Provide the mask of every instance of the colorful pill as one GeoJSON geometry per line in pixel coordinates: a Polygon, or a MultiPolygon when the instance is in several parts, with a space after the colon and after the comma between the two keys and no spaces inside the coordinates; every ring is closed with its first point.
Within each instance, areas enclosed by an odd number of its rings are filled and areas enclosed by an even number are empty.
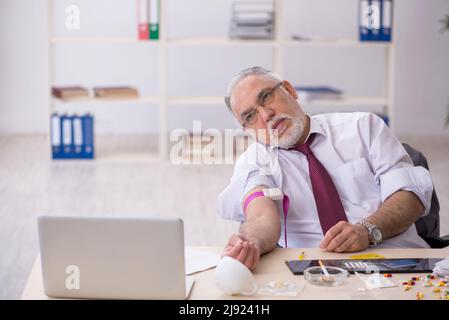
{"type": "Polygon", "coordinates": [[[416,297],[417,300],[422,300],[424,298],[424,294],[421,292],[417,292],[416,297]]]}

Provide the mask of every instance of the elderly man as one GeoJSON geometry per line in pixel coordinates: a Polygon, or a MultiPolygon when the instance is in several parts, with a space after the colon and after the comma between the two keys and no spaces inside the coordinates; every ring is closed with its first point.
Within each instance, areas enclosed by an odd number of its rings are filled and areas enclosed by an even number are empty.
{"type": "Polygon", "coordinates": [[[220,195],[218,201],[218,212],[223,218],[241,221],[239,233],[231,236],[222,254],[234,257],[251,269],[255,268],[262,254],[269,252],[278,245],[285,247],[318,247],[324,250],[338,252],[351,252],[363,250],[372,245],[387,247],[429,247],[418,235],[414,223],[421,216],[428,214],[433,186],[429,172],[422,167],[414,167],[404,148],[380,118],[371,113],[341,113],[314,115],[305,114],[297,100],[298,96],[292,85],[275,74],[260,67],[253,67],[242,71],[232,79],[225,99],[227,106],[244,129],[254,136],[256,140],[238,160],[230,183],[220,195]],[[266,197],[270,190],[281,191],[281,197],[266,197]]]}

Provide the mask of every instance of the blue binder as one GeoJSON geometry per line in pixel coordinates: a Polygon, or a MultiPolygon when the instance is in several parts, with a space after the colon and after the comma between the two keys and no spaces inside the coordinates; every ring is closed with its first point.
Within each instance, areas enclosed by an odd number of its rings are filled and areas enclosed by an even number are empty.
{"type": "Polygon", "coordinates": [[[382,27],[381,23],[382,9],[381,0],[371,0],[370,9],[370,17],[369,22],[370,20],[371,34],[371,41],[380,41],[381,39],[381,31],[382,27]]]}
{"type": "Polygon", "coordinates": [[[72,139],[72,121],[71,117],[66,114],[64,114],[60,116],[61,130],[62,152],[62,158],[64,159],[71,158],[72,154],[72,148],[73,144],[72,139]]]}
{"type": "Polygon", "coordinates": [[[392,37],[392,33],[393,11],[393,1],[391,0],[382,0],[381,5],[381,28],[380,41],[383,41],[390,42],[392,37]]]}
{"type": "Polygon", "coordinates": [[[52,159],[59,159],[63,158],[62,141],[61,137],[62,137],[61,121],[59,115],[55,113],[51,114],[50,127],[51,144],[52,150],[52,159]]]}
{"type": "Polygon", "coordinates": [[[382,7],[381,0],[360,0],[359,11],[359,41],[377,41],[381,40],[381,25],[382,7]]]}
{"type": "Polygon", "coordinates": [[[92,115],[88,114],[87,114],[82,117],[83,137],[83,158],[92,159],[94,158],[94,119],[92,115]]]}
{"type": "Polygon", "coordinates": [[[75,114],[72,118],[73,134],[73,157],[76,158],[83,158],[83,151],[84,141],[82,123],[82,117],[79,116],[75,114]]]}
{"type": "Polygon", "coordinates": [[[369,7],[369,1],[367,0],[360,0],[359,5],[359,40],[362,41],[370,41],[371,37],[370,29],[368,27],[368,16],[367,18],[369,7]]]}

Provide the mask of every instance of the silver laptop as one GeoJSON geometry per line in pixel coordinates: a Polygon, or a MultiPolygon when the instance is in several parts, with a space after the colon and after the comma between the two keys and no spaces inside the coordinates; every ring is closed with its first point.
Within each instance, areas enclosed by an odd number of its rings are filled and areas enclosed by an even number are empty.
{"type": "Polygon", "coordinates": [[[179,219],[115,218],[91,217],[41,216],[37,219],[45,294],[51,297],[115,299],[186,299],[194,282],[186,279],[185,271],[183,222],[179,219]]]}

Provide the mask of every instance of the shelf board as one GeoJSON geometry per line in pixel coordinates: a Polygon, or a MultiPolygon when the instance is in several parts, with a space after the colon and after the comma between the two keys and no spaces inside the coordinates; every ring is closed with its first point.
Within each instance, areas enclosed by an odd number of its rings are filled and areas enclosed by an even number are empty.
{"type": "Polygon", "coordinates": [[[391,42],[380,42],[360,41],[356,39],[348,38],[334,38],[336,39],[328,38],[322,38],[324,39],[301,40],[297,40],[291,39],[282,41],[283,44],[291,46],[337,46],[360,47],[382,47],[386,48],[391,46],[391,42]]]}
{"type": "Polygon", "coordinates": [[[132,99],[126,98],[121,99],[99,98],[74,99],[72,100],[63,100],[55,98],[51,99],[53,103],[66,104],[98,104],[121,103],[159,103],[161,99],[157,96],[140,96],[142,97],[132,99]]]}
{"type": "Polygon", "coordinates": [[[95,161],[103,163],[110,163],[114,164],[119,163],[157,163],[161,162],[161,158],[159,154],[152,153],[138,152],[123,152],[121,153],[117,152],[117,153],[105,155],[100,155],[96,157],[95,161]]]}
{"type": "Polygon", "coordinates": [[[252,46],[257,45],[255,46],[266,45],[271,46],[275,44],[275,40],[255,39],[250,39],[246,40],[242,39],[233,39],[226,37],[183,37],[185,38],[179,37],[181,38],[175,38],[167,39],[167,44],[178,45],[211,45],[234,46],[252,46]]]}
{"type": "MultiPolygon", "coordinates": [[[[336,107],[353,106],[384,106],[389,104],[388,99],[381,97],[353,96],[347,96],[340,99],[300,100],[300,105],[309,107],[320,106],[332,106],[336,107]]],[[[173,97],[168,97],[167,104],[171,106],[212,106],[217,105],[222,106],[224,105],[223,96],[175,96],[173,97]]],[[[94,98],[79,100],[70,100],[66,101],[58,99],[53,99],[54,102],[60,104],[105,104],[112,103],[116,104],[125,103],[159,103],[162,99],[158,96],[143,96],[137,99],[116,99],[94,98]]]]}
{"type": "Polygon", "coordinates": [[[217,105],[225,105],[224,100],[224,96],[193,96],[191,97],[169,97],[168,100],[168,104],[171,105],[200,105],[204,106],[217,105]]]}
{"type": "Polygon", "coordinates": [[[62,44],[66,43],[69,44],[99,44],[97,43],[104,44],[146,44],[157,45],[159,41],[141,40],[131,37],[54,37],[49,40],[53,44],[61,43],[62,44]]]}
{"type": "Polygon", "coordinates": [[[375,97],[353,96],[347,96],[340,99],[330,99],[308,100],[300,101],[300,105],[310,107],[317,106],[333,106],[337,107],[352,106],[384,106],[389,104],[388,99],[381,97],[375,97]]]}
{"type": "MultiPolygon", "coordinates": [[[[338,46],[361,47],[390,47],[392,42],[362,42],[356,39],[348,38],[320,38],[308,40],[303,40],[283,39],[279,41],[275,40],[253,39],[231,39],[227,37],[178,37],[176,38],[170,38],[166,40],[167,44],[174,45],[179,45],[232,46],[262,46],[260,45],[271,46],[278,44],[292,46],[338,46]]],[[[50,40],[51,43],[93,44],[97,43],[110,44],[143,44],[158,45],[163,40],[141,40],[131,37],[55,37],[50,40]]]]}
{"type": "MultiPolygon", "coordinates": [[[[352,106],[383,106],[388,104],[388,100],[383,97],[353,96],[347,96],[340,99],[333,99],[329,100],[325,99],[300,101],[301,105],[308,106],[333,106],[337,107],[352,106]]],[[[188,106],[195,105],[202,105],[206,106],[215,105],[224,105],[223,96],[196,96],[191,97],[173,97],[168,99],[168,105],[184,105],[188,106]]]]}

